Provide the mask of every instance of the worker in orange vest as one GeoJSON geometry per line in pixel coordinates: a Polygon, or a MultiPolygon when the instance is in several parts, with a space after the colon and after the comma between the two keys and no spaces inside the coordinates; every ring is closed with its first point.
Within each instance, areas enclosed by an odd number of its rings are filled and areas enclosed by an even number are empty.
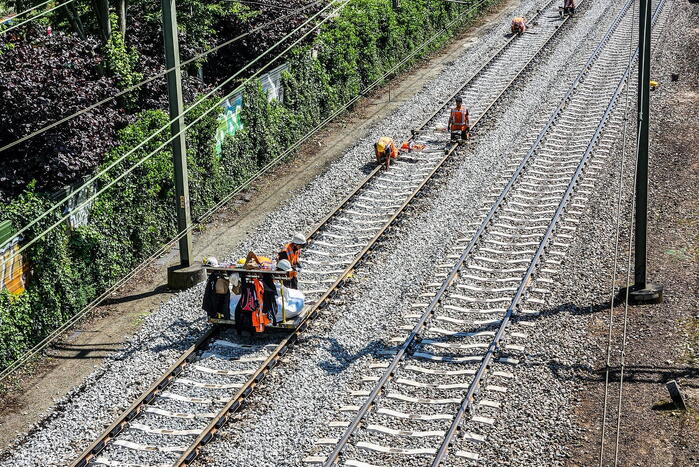
{"type": "Polygon", "coordinates": [[[301,249],[307,244],[307,238],[301,233],[298,232],[293,235],[291,242],[285,245],[278,255],[278,263],[282,260],[288,260],[291,265],[292,269],[290,272],[290,288],[298,289],[298,273],[301,269],[299,263],[301,249]]]}
{"type": "Polygon", "coordinates": [[[512,19],[511,28],[512,35],[513,34],[521,34],[525,32],[527,27],[526,22],[524,17],[516,17],[512,19]]]}
{"type": "Polygon", "coordinates": [[[259,333],[264,332],[266,326],[270,324],[270,320],[265,308],[265,293],[264,286],[261,280],[257,277],[251,278],[244,272],[240,272],[241,288],[241,296],[235,311],[235,318],[236,326],[239,331],[245,330],[251,327],[255,332],[259,333]]]}
{"type": "Polygon", "coordinates": [[[467,140],[470,136],[470,131],[469,114],[468,109],[462,106],[462,98],[458,95],[455,99],[455,107],[451,111],[448,125],[448,129],[450,132],[452,141],[461,139],[462,140],[467,140]]]}
{"type": "Polygon", "coordinates": [[[374,144],[376,159],[377,163],[384,163],[387,170],[390,166],[391,159],[397,159],[399,152],[396,144],[392,138],[383,136],[374,144]]]}

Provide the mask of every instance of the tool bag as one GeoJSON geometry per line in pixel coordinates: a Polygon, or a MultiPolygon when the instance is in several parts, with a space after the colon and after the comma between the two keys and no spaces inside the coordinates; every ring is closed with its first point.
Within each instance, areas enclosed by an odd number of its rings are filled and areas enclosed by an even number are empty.
{"type": "Polygon", "coordinates": [[[212,273],[209,277],[206,283],[202,307],[210,318],[225,319],[230,319],[230,310],[229,308],[230,294],[228,286],[228,280],[220,273],[212,273]]]}
{"type": "Polygon", "coordinates": [[[266,276],[262,279],[263,291],[263,307],[262,311],[266,314],[267,318],[275,325],[277,325],[277,290],[272,277],[270,276],[266,276]]]}
{"type": "Polygon", "coordinates": [[[258,299],[254,283],[248,279],[246,274],[242,273],[240,275],[240,295],[241,297],[235,309],[235,324],[238,331],[254,329],[253,324],[252,314],[257,311],[260,305],[258,299]]]}

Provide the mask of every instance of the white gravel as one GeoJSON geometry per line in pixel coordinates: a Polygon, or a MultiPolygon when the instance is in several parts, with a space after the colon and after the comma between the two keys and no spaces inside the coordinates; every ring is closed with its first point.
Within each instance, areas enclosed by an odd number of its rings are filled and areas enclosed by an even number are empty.
{"type": "MultiPolygon", "coordinates": [[[[200,308],[203,285],[178,294],[147,318],[138,333],[134,335],[125,350],[108,360],[64,398],[56,403],[50,412],[26,435],[20,435],[15,443],[3,453],[0,462],[4,465],[56,465],[65,463],[78,454],[204,331],[206,325],[205,316],[200,308]]],[[[269,214],[264,222],[228,256],[235,259],[250,250],[272,252],[287,240],[292,232],[298,230],[305,231],[327,214],[347,192],[347,188],[356,184],[368,173],[367,160],[371,157],[368,149],[379,136],[389,134],[399,140],[408,136],[408,129],[417,124],[434,110],[435,103],[445,100],[471,73],[477,63],[481,63],[506,40],[501,33],[500,28],[491,27],[480,41],[472,44],[464,50],[464,67],[446,70],[419,94],[404,105],[383,125],[372,128],[340,159],[280,208],[269,214]]],[[[539,1],[525,0],[518,9],[529,9],[539,1]]]]}
{"type": "Polygon", "coordinates": [[[224,431],[224,438],[208,446],[203,453],[202,464],[224,465],[233,461],[245,465],[257,463],[268,464],[300,465],[302,457],[316,452],[312,446],[318,438],[339,436],[341,429],[327,429],[327,422],[348,418],[337,412],[338,407],[362,402],[347,395],[350,389],[371,389],[371,383],[357,384],[361,376],[375,374],[367,365],[386,345],[389,338],[401,334],[395,329],[403,323],[401,316],[407,305],[415,302],[421,284],[431,281],[433,269],[425,266],[444,262],[447,247],[464,231],[467,224],[480,219],[476,211],[487,192],[486,188],[495,180],[504,157],[500,155],[528,141],[529,128],[522,119],[523,114],[548,116],[602,34],[614,15],[600,6],[613,3],[599,3],[566,36],[566,42],[574,44],[586,37],[590,39],[583,47],[560,48],[525,89],[514,92],[511,105],[497,121],[498,126],[486,134],[481,133],[469,159],[451,171],[443,186],[432,192],[427,203],[417,205],[412,218],[404,222],[385,244],[390,244],[357,274],[356,283],[367,283],[369,287],[354,287],[341,298],[346,302],[328,312],[341,316],[334,324],[324,321],[315,324],[307,344],[293,353],[289,363],[274,373],[268,390],[254,397],[254,405],[242,413],[240,421],[224,431]],[[571,63],[571,68],[561,72],[564,63],[571,63]],[[259,449],[260,439],[266,440],[264,450],[259,449]]]}
{"type": "MultiPolygon", "coordinates": [[[[303,345],[298,347],[253,396],[251,404],[240,413],[240,420],[226,427],[220,438],[203,450],[202,461],[218,465],[298,465],[317,438],[326,434],[326,421],[335,419],[338,407],[351,402],[345,396],[349,385],[365,372],[371,355],[384,348],[387,339],[396,335],[395,328],[402,323],[400,312],[405,304],[414,302],[421,285],[431,278],[434,264],[443,262],[446,249],[466,228],[467,223],[479,220],[477,209],[481,207],[490,186],[496,179],[507,152],[526,143],[541,114],[546,117],[595,43],[594,38],[606,29],[605,22],[614,16],[605,8],[615,3],[610,0],[589,0],[593,4],[581,10],[551,58],[542,63],[526,86],[514,91],[495,128],[483,131],[472,145],[473,152],[457,166],[453,167],[439,188],[431,190],[427,199],[416,204],[411,217],[390,232],[374,254],[357,272],[353,281],[307,332],[303,345]]],[[[76,455],[198,337],[207,324],[200,309],[202,286],[178,294],[149,317],[124,352],[106,362],[64,399],[58,402],[51,413],[2,458],[1,465],[59,465],[76,455]]],[[[234,259],[249,250],[272,252],[295,230],[306,230],[330,211],[354,184],[364,177],[371,144],[384,133],[399,139],[409,136],[406,131],[424,118],[438,103],[448,96],[504,41],[502,24],[490,28],[483,39],[464,50],[463,57],[399,109],[389,120],[373,128],[337,162],[265,220],[229,257],[234,259]]],[[[530,382],[532,401],[542,401],[536,389],[548,384],[565,394],[556,405],[547,405],[545,414],[560,413],[565,429],[553,427],[565,439],[576,434],[562,405],[574,397],[553,370],[536,387],[531,380],[533,372],[518,374],[518,381],[530,382]]],[[[585,335],[575,314],[550,314],[543,335],[585,335]]],[[[524,438],[543,415],[523,417],[522,404],[534,409],[545,408],[524,398],[506,410],[524,438]]],[[[564,354],[546,353],[546,357],[559,359],[562,366],[570,363],[586,341],[565,347],[564,354]]],[[[579,244],[568,253],[572,265],[581,257],[589,265],[589,250],[579,244]]],[[[537,438],[528,445],[536,453],[551,448],[537,438]]],[[[540,2],[524,0],[516,11],[527,11],[540,2]]],[[[566,286],[568,291],[555,296],[563,299],[578,286],[566,286]]],[[[596,217],[585,218],[587,226],[595,226],[596,217]]]]}

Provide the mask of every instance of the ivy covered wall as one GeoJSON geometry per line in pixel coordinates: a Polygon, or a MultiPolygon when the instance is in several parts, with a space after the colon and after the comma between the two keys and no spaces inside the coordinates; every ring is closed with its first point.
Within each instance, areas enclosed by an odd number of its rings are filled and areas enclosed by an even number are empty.
{"type": "MultiPolygon", "coordinates": [[[[339,16],[325,25],[311,43],[292,50],[286,59],[290,69],[283,74],[284,102],[269,101],[258,83],[248,84],[244,90],[242,116],[244,129],[224,142],[220,156],[215,152],[216,112],[211,112],[187,132],[190,189],[193,217],[200,215],[322,121],[453,20],[460,18],[449,31],[418,54],[417,58],[439,47],[476,12],[460,16],[471,7],[435,0],[402,0],[400,11],[393,11],[391,0],[352,0],[339,16]]],[[[176,233],[171,153],[162,150],[94,200],[88,223],[74,229],[58,228],[32,246],[26,253],[33,267],[33,275],[26,292],[18,297],[0,291],[0,370],[63,323],[160,247],[176,233]]],[[[134,121],[118,132],[115,145],[106,154],[101,166],[106,166],[169,121],[167,114],[159,109],[140,112],[134,121]]],[[[17,229],[25,225],[50,206],[51,201],[32,186],[9,204],[0,206],[0,220],[10,220],[17,229]]],[[[129,156],[108,173],[119,174],[167,140],[167,136],[160,135],[129,156]]],[[[127,70],[130,58],[122,52],[118,61],[123,67],[115,71],[122,87],[131,82],[127,70]]],[[[24,235],[25,241],[55,222],[60,214],[49,215],[24,235]]],[[[190,123],[220,99],[210,99],[199,104],[185,119],[190,123]]],[[[122,43],[115,43],[113,49],[123,50],[122,43]]],[[[482,4],[481,9],[497,0],[482,4]]],[[[102,184],[111,180],[107,174],[102,184]]]]}

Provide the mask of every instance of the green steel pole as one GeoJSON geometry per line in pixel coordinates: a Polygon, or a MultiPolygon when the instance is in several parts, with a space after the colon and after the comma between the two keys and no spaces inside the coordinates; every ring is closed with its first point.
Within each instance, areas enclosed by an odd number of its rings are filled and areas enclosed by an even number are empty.
{"type": "Polygon", "coordinates": [[[650,65],[651,37],[651,0],[640,0],[639,13],[639,38],[638,125],[635,216],[635,250],[634,273],[634,290],[646,289],[646,253],[648,194],[648,170],[649,134],[650,65]]]}
{"type": "Polygon", "coordinates": [[[170,120],[172,121],[171,128],[171,135],[179,134],[172,140],[172,148],[176,194],[177,228],[179,232],[186,231],[186,233],[179,241],[180,264],[184,267],[190,266],[193,262],[192,253],[192,240],[190,227],[191,221],[188,182],[188,172],[187,168],[185,134],[180,132],[185,126],[183,111],[183,104],[181,78],[179,49],[177,31],[177,21],[175,0],[162,0],[163,33],[165,50],[165,65],[167,69],[173,69],[167,75],[170,120]]]}

